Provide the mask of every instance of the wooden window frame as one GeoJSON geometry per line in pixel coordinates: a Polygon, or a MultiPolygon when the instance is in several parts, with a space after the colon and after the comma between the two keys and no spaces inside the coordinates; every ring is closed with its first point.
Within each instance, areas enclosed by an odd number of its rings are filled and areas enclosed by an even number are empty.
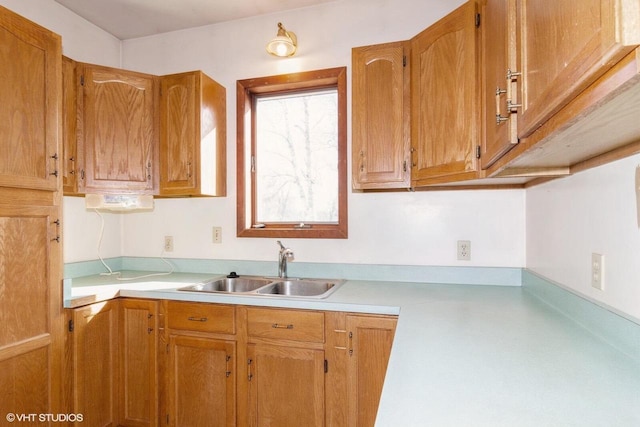
{"type": "Polygon", "coordinates": [[[237,81],[237,237],[298,238],[333,238],[342,239],[348,237],[347,206],[347,149],[346,66],[328,69],[241,80],[237,81]],[[338,97],[338,224],[311,223],[302,227],[297,223],[267,223],[261,228],[252,227],[255,216],[255,194],[251,177],[247,178],[250,171],[251,154],[255,151],[255,121],[253,113],[255,95],[294,92],[324,88],[336,88],[338,97]]]}

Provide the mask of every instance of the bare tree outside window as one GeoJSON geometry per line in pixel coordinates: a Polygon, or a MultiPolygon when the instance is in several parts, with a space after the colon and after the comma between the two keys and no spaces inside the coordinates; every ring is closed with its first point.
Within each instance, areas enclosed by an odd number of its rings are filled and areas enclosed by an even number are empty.
{"type": "Polygon", "coordinates": [[[333,223],[338,222],[338,159],[337,90],[311,91],[282,96],[270,96],[258,97],[256,105],[256,183],[256,222],[333,223]]]}

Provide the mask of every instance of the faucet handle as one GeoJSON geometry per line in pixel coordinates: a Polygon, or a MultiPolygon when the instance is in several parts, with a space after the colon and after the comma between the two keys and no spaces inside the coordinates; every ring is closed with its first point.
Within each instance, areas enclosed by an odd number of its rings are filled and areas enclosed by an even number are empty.
{"type": "Polygon", "coordinates": [[[281,250],[285,251],[284,250],[286,249],[283,244],[282,244],[280,240],[277,240],[276,243],[280,246],[281,250]]]}

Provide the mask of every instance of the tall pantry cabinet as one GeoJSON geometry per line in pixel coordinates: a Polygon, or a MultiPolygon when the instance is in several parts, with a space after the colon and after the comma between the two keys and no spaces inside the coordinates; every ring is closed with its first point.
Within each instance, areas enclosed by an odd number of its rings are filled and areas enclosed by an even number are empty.
{"type": "Polygon", "coordinates": [[[0,271],[0,389],[3,393],[0,403],[0,414],[66,414],[62,379],[64,346],[61,277],[62,273],[61,226],[60,132],[61,90],[61,40],[59,36],[23,18],[0,6],[0,271]]]}

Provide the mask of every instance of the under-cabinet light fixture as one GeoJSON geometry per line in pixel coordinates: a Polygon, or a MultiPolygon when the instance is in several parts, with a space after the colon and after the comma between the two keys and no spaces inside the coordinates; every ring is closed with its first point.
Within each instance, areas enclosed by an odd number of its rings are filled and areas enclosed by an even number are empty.
{"type": "Polygon", "coordinates": [[[293,56],[297,50],[297,38],[295,33],[286,30],[282,23],[278,23],[278,29],[277,36],[268,43],[266,47],[267,52],[278,57],[286,57],[293,56]]]}

